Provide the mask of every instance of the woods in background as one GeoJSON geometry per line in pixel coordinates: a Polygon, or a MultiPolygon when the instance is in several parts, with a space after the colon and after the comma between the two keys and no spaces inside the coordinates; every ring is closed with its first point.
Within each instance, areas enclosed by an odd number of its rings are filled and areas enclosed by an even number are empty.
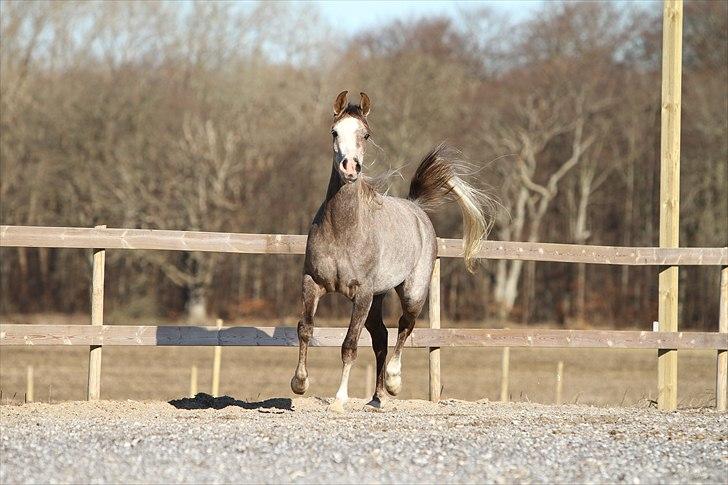
{"type": "MultiPolygon", "coordinates": [[[[516,23],[492,10],[469,8],[456,18],[431,18],[383,26],[351,36],[325,23],[310,4],[153,3],[149,2],[3,2],[1,7],[0,78],[0,223],[16,225],[95,226],[259,233],[304,234],[325,193],[330,167],[331,99],[341,90],[365,90],[373,100],[368,172],[399,171],[391,180],[390,193],[402,195],[419,159],[442,139],[462,148],[467,158],[484,169],[477,175],[502,202],[491,239],[654,247],[658,241],[661,8],[623,10],[610,3],[548,3],[531,18],[516,23]]],[[[107,251],[107,306],[112,324],[143,316],[201,319],[217,316],[232,320],[243,316],[280,317],[298,314],[301,257],[168,252],[107,251]]],[[[488,261],[472,276],[459,260],[442,261],[443,313],[448,319],[551,321],[568,324],[648,325],[657,314],[657,268],[488,261]]],[[[728,244],[728,3],[690,2],[685,4],[682,145],[681,245],[719,247],[728,244]]],[[[90,254],[81,250],[5,248],[0,251],[1,313],[87,310],[90,254]]],[[[718,268],[681,268],[681,319],[685,327],[715,329],[718,311],[718,268]]],[[[433,218],[440,237],[460,237],[456,206],[433,218]]],[[[349,302],[333,296],[321,302],[321,316],[344,315],[349,302]]]]}

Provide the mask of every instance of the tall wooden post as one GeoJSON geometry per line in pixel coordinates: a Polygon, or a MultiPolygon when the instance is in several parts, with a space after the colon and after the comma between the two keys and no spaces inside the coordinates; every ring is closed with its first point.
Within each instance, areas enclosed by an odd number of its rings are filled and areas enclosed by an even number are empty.
{"type": "MultiPolygon", "coordinates": [[[[717,355],[716,384],[716,405],[718,410],[723,411],[728,410],[728,350],[718,350],[717,355]]],[[[728,266],[722,268],[721,275],[719,309],[719,333],[728,333],[728,266]]]]}
{"type": "MultiPolygon", "coordinates": [[[[430,328],[440,329],[440,260],[438,257],[435,261],[431,277],[429,295],[429,322],[430,328]]],[[[440,355],[440,347],[429,347],[429,399],[433,402],[439,402],[441,395],[440,355]]]]}
{"type": "MultiPolygon", "coordinates": [[[[98,326],[103,325],[104,288],[105,263],[105,249],[94,249],[93,256],[92,290],[91,299],[91,325],[98,326]]],[[[90,346],[87,397],[89,401],[100,400],[101,372],[102,348],[99,344],[90,346]]],[[[106,228],[106,225],[99,225],[94,228],[99,229],[106,228]]]]}
{"type": "MultiPolygon", "coordinates": [[[[660,223],[660,247],[670,248],[679,246],[679,224],[681,101],[682,25],[683,0],[665,0],[663,8],[662,94],[661,125],[660,223]]],[[[678,266],[662,267],[659,276],[659,307],[658,311],[659,327],[661,331],[678,332],[678,266]]],[[[674,410],[677,406],[677,349],[660,349],[658,353],[658,408],[662,410],[674,410]]]]}

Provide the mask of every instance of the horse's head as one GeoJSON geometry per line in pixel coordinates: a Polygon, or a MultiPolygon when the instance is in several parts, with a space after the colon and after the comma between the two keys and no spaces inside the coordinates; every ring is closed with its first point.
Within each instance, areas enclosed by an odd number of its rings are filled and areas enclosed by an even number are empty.
{"type": "Polygon", "coordinates": [[[360,93],[361,99],[359,106],[347,103],[347,91],[343,91],[337,97],[334,103],[334,120],[331,131],[333,139],[333,161],[335,169],[343,181],[347,183],[356,181],[359,177],[364,159],[366,143],[370,135],[369,126],[367,120],[371,105],[369,97],[364,93],[360,93]]]}

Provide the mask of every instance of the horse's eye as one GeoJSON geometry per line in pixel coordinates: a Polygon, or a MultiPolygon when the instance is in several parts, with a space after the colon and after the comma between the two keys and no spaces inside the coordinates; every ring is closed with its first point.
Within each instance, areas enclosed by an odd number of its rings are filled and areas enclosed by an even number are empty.
{"type": "Polygon", "coordinates": [[[331,133],[334,138],[337,138],[338,134],[335,130],[332,130],[331,133]]]}
{"type": "Polygon", "coordinates": [[[367,140],[369,139],[370,135],[371,134],[367,133],[364,135],[364,139],[367,140]]]}

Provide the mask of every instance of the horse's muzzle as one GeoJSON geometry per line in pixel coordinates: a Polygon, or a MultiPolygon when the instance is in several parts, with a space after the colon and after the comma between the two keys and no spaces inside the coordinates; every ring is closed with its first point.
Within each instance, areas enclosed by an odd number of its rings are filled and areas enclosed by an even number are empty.
{"type": "Polygon", "coordinates": [[[343,176],[346,181],[351,182],[356,181],[361,170],[361,164],[356,157],[353,160],[345,159],[340,163],[340,170],[343,176]]]}

